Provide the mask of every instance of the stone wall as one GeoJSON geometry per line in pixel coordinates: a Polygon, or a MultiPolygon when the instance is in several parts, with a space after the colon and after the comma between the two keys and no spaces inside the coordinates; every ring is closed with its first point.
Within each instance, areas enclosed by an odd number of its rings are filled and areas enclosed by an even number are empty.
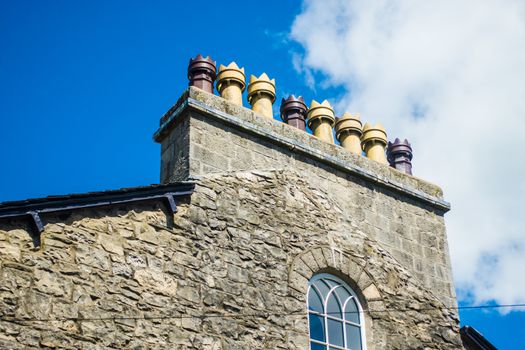
{"type": "MultiPolygon", "coordinates": [[[[47,224],[41,238],[42,248],[34,249],[24,221],[0,222],[0,349],[67,348],[74,349],[308,349],[308,337],[305,298],[308,279],[316,272],[327,271],[336,274],[355,287],[365,308],[371,311],[365,314],[368,349],[460,349],[456,312],[445,309],[437,294],[426,288],[418,277],[377,240],[382,237],[379,229],[371,236],[375,223],[370,215],[381,210],[373,197],[386,195],[351,182],[361,190],[343,206],[334,192],[311,184],[303,176],[290,171],[258,171],[206,176],[198,181],[194,194],[178,206],[179,210],[172,218],[160,203],[112,206],[106,208],[77,210],[67,215],[45,215],[47,224]],[[362,203],[362,217],[357,214],[356,203],[362,203]],[[370,226],[362,226],[364,217],[370,226]]],[[[431,217],[423,208],[411,215],[409,220],[396,217],[407,210],[414,212],[413,204],[395,201],[397,208],[392,217],[384,217],[392,223],[404,220],[423,226],[431,217]]],[[[406,235],[415,234],[407,228],[406,235]]]]}
{"type": "Polygon", "coordinates": [[[165,122],[155,137],[162,145],[162,182],[166,182],[230,171],[281,169],[298,173],[312,187],[329,194],[341,216],[346,220],[351,221],[368,237],[375,240],[427,288],[432,291],[448,306],[456,307],[456,300],[443,215],[448,206],[439,187],[376,162],[350,153],[339,146],[323,142],[315,137],[281,122],[262,117],[245,108],[230,103],[222,98],[191,88],[165,116],[164,121],[171,117],[171,122],[165,122]],[[172,165],[180,161],[181,149],[185,153],[184,163],[177,167],[172,165]]]}

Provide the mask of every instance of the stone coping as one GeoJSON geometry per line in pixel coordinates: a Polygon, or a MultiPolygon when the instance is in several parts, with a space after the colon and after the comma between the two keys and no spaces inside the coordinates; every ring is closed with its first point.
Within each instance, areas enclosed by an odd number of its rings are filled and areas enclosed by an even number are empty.
{"type": "Polygon", "coordinates": [[[398,171],[389,166],[381,164],[362,156],[352,154],[339,145],[331,144],[325,142],[312,135],[277,120],[266,118],[245,107],[236,105],[224,99],[194,87],[190,87],[183,94],[176,103],[161,119],[159,128],[152,138],[159,143],[166,137],[175,121],[188,109],[193,109],[204,115],[231,127],[256,135],[263,140],[268,141],[286,148],[292,152],[302,154],[344,172],[367,180],[383,187],[409,196],[444,212],[450,211],[450,204],[444,200],[441,188],[436,185],[398,171]]]}

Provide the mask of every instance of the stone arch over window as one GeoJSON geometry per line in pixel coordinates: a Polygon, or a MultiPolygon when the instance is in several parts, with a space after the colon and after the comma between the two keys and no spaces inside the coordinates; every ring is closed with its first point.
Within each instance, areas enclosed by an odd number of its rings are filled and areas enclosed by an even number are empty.
{"type": "MultiPolygon", "coordinates": [[[[334,247],[326,246],[318,246],[307,250],[295,256],[289,268],[288,281],[289,293],[298,300],[303,300],[306,310],[308,292],[312,278],[324,273],[329,274],[343,281],[354,293],[363,311],[362,318],[363,329],[366,336],[361,349],[375,350],[374,331],[374,323],[369,310],[379,311],[384,316],[385,305],[376,283],[364,258],[367,254],[365,247],[353,252],[346,252],[334,247]]],[[[299,328],[305,330],[304,339],[301,343],[305,345],[309,343],[308,320],[305,312],[304,325],[299,328]]],[[[332,349],[345,349],[344,347],[340,348],[335,347],[332,349]]]]}
{"type": "Polygon", "coordinates": [[[333,275],[326,273],[321,273],[313,276],[309,282],[307,297],[307,303],[309,326],[310,350],[332,350],[339,349],[362,350],[366,349],[364,319],[361,304],[355,292],[341,279],[333,275]]]}

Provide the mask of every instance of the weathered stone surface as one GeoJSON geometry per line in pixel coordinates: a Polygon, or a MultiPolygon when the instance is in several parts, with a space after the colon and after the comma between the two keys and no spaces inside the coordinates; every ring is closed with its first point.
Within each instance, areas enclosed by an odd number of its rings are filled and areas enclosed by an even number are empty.
{"type": "MultiPolygon", "coordinates": [[[[29,233],[19,230],[11,240],[11,230],[0,231],[0,316],[20,319],[16,322],[0,321],[0,347],[8,349],[52,348],[77,349],[308,349],[308,327],[305,306],[308,279],[319,271],[333,271],[355,287],[368,311],[365,318],[368,349],[459,349],[457,314],[445,309],[446,301],[455,301],[449,288],[434,289],[427,287],[449,278],[448,261],[442,261],[440,247],[433,247],[433,257],[417,256],[415,250],[387,244],[369,235],[368,227],[353,216],[356,205],[341,194],[330,192],[323,186],[312,186],[310,179],[287,170],[244,172],[209,175],[198,181],[195,193],[186,201],[179,203],[171,225],[161,204],[138,204],[77,211],[73,220],[47,226],[42,236],[49,242],[39,250],[31,249],[29,233]],[[413,264],[440,265],[428,283],[413,276],[414,265],[409,266],[397,256],[396,249],[413,257],[413,264]],[[39,322],[22,321],[27,318],[51,320],[39,322]]],[[[378,212],[380,202],[389,201],[393,213],[373,225],[384,225],[384,220],[397,221],[399,216],[408,217],[423,216],[433,224],[423,224],[425,228],[434,230],[443,222],[426,210],[350,183],[347,187],[368,199],[367,211],[378,212]]],[[[60,218],[49,215],[49,222],[60,222],[60,218]]],[[[426,243],[412,239],[412,243],[422,245],[426,243]]]]}

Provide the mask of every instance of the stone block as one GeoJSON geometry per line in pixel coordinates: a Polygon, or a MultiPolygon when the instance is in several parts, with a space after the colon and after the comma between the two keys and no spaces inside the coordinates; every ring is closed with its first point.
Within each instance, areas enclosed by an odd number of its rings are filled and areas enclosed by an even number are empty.
{"type": "Polygon", "coordinates": [[[1,256],[6,258],[17,262],[21,260],[21,251],[19,247],[6,241],[0,241],[0,254],[1,256]]]}
{"type": "Polygon", "coordinates": [[[36,270],[34,275],[35,277],[35,289],[40,292],[44,294],[48,294],[59,297],[67,295],[70,293],[72,282],[65,280],[59,275],[55,273],[40,270],[36,270]]]}
{"type": "Polygon", "coordinates": [[[135,271],[133,278],[140,285],[146,289],[153,291],[162,295],[171,296],[175,296],[177,292],[177,283],[175,279],[171,276],[165,273],[154,271],[156,270],[143,269],[135,271]]]}
{"type": "Polygon", "coordinates": [[[370,284],[368,287],[363,290],[363,294],[365,297],[367,301],[372,301],[381,299],[381,296],[378,290],[374,284],[370,284]]]}
{"type": "Polygon", "coordinates": [[[111,266],[108,253],[101,249],[92,248],[84,245],[79,247],[76,251],[76,263],[82,266],[91,268],[95,268],[103,270],[109,270],[111,266]]]}

